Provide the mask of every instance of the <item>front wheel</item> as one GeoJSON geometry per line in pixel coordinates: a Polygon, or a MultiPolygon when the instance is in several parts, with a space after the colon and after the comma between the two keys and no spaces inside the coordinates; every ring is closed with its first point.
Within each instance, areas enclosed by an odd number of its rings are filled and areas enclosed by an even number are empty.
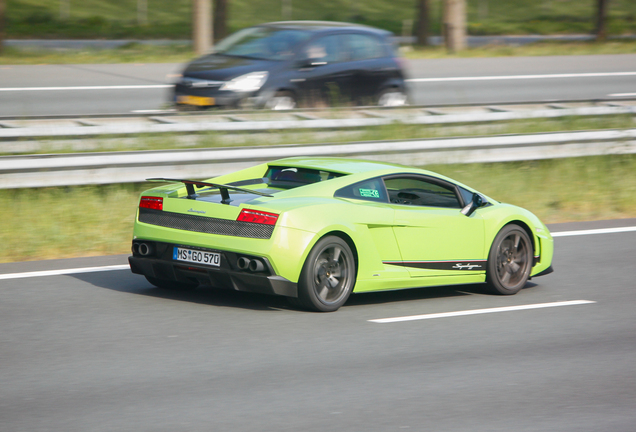
{"type": "Polygon", "coordinates": [[[303,266],[298,285],[298,303],[308,309],[323,312],[329,312],[336,311],[347,301],[355,285],[356,267],[353,254],[348,244],[339,237],[329,236],[318,241],[309,254],[303,266]]]}
{"type": "Polygon", "coordinates": [[[525,230],[517,225],[512,224],[504,227],[496,236],[491,247],[488,260],[487,277],[487,282],[493,292],[504,295],[510,295],[515,294],[524,287],[529,277],[532,266],[533,250],[531,241],[525,230]]]}
{"type": "Polygon", "coordinates": [[[272,110],[290,110],[295,108],[297,104],[293,94],[288,91],[279,91],[267,102],[266,107],[272,110]]]}
{"type": "Polygon", "coordinates": [[[379,95],[378,100],[378,106],[383,107],[390,107],[403,106],[408,104],[408,96],[401,90],[397,88],[391,88],[385,90],[379,95]]]}

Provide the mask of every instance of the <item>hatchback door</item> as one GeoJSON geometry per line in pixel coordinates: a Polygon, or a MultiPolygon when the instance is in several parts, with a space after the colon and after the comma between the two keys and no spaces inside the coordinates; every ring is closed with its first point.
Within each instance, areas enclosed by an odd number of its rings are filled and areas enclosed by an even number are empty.
{"type": "Polygon", "coordinates": [[[342,35],[337,34],[320,37],[310,42],[301,53],[301,59],[298,64],[299,68],[296,77],[292,79],[300,91],[300,99],[306,104],[311,106],[330,105],[339,105],[349,103],[352,99],[351,89],[353,73],[347,62],[343,62],[343,54],[342,35]]]}
{"type": "Polygon", "coordinates": [[[349,67],[352,71],[352,95],[357,104],[364,105],[374,105],[378,102],[377,97],[388,81],[393,78],[399,78],[400,74],[397,63],[387,54],[385,47],[381,40],[373,35],[352,33],[344,35],[345,56],[349,67]]]}

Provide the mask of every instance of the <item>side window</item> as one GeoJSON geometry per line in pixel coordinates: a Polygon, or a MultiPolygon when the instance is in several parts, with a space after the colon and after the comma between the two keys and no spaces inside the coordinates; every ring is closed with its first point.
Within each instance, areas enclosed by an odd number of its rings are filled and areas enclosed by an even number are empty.
{"type": "Polygon", "coordinates": [[[437,181],[418,177],[395,177],[384,180],[389,197],[390,202],[396,204],[431,207],[454,208],[461,208],[462,206],[455,189],[452,185],[437,181]]]}
{"type": "Polygon", "coordinates": [[[347,59],[352,61],[370,59],[384,57],[384,50],[380,41],[376,38],[372,36],[360,34],[346,34],[346,52],[345,56],[347,59]]]}
{"type": "Polygon", "coordinates": [[[305,50],[305,57],[315,63],[329,63],[341,61],[340,45],[338,35],[331,35],[329,36],[321,37],[309,43],[305,50]]]}
{"type": "Polygon", "coordinates": [[[336,191],[335,197],[358,199],[386,203],[387,199],[386,191],[383,183],[381,179],[377,178],[375,179],[367,180],[347,186],[336,191]]]}

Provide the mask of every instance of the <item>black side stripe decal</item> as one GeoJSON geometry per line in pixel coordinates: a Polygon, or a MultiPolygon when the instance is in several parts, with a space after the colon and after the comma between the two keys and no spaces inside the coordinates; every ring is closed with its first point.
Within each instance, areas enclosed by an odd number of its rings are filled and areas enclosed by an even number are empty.
{"type": "Polygon", "coordinates": [[[474,271],[485,270],[487,260],[466,260],[462,261],[383,261],[383,264],[393,265],[414,268],[440,270],[453,270],[474,271]]]}

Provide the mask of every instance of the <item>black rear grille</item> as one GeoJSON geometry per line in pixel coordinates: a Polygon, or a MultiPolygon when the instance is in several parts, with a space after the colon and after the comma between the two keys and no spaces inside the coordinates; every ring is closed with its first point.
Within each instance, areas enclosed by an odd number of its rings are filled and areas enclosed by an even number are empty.
{"type": "Polygon", "coordinates": [[[267,225],[208,217],[175,213],[142,208],[139,208],[139,221],[144,223],[176,229],[212,234],[261,239],[269,239],[274,229],[274,225],[267,225]]]}

